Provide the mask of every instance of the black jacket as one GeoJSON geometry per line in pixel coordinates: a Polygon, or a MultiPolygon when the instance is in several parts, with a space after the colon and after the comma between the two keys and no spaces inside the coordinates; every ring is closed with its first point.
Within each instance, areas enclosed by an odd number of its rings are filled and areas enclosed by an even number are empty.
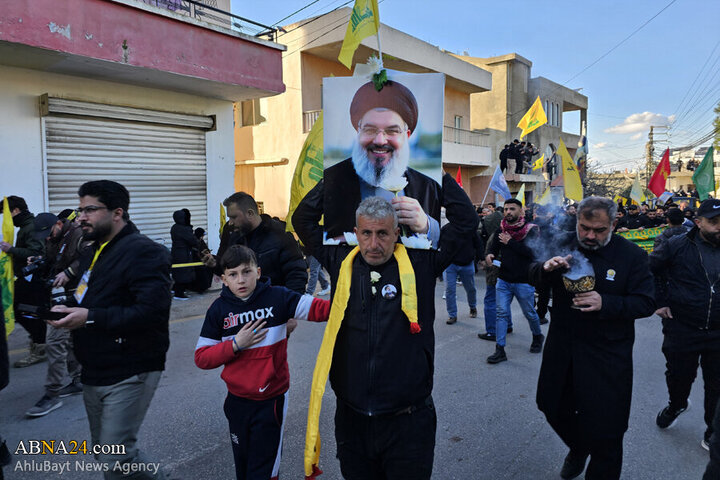
{"type": "Polygon", "coordinates": [[[19,228],[15,239],[14,246],[9,249],[7,253],[12,256],[14,272],[17,277],[22,277],[21,269],[27,265],[27,258],[34,256],[41,256],[44,252],[44,245],[42,241],[35,238],[34,215],[30,212],[26,210],[13,217],[13,222],[14,226],[19,228]]]}
{"type": "Polygon", "coordinates": [[[676,226],[671,225],[655,237],[654,241],[653,250],[658,249],[662,243],[663,243],[673,236],[686,234],[689,230],[689,228],[682,225],[676,226]]]}
{"type": "MultiPolygon", "coordinates": [[[[466,237],[463,243],[464,247],[457,251],[453,258],[451,259],[451,263],[460,266],[465,266],[471,263],[481,260],[484,252],[484,247],[477,230],[476,230],[466,237]]],[[[449,228],[449,224],[447,224],[441,228],[441,233],[439,241],[439,249],[447,249],[446,245],[449,228]]]]}
{"type": "MultiPolygon", "coordinates": [[[[82,383],[90,385],[110,385],[139,373],[164,370],[166,354],[169,346],[169,336],[168,325],[171,301],[170,284],[170,255],[166,248],[143,235],[139,234],[132,223],[128,223],[103,249],[92,270],[87,290],[80,306],[89,309],[87,326],[72,331],[75,354],[82,367],[82,383]]],[[[93,249],[82,262],[81,271],[86,272],[96,251],[93,249]]]]}
{"type": "Polygon", "coordinates": [[[695,227],[686,234],[674,236],[662,243],[650,256],[650,265],[656,277],[657,299],[658,306],[662,307],[669,306],[674,320],[699,329],[708,330],[720,329],[720,276],[713,275],[713,271],[717,271],[720,259],[720,249],[706,242],[699,236],[699,228],[695,227]]]}
{"type": "Polygon", "coordinates": [[[262,221],[258,227],[246,235],[237,230],[233,231],[226,229],[223,233],[217,255],[218,265],[215,272],[219,275],[223,273],[219,267],[220,259],[229,246],[238,244],[247,246],[255,252],[262,275],[270,278],[272,286],[283,286],[299,293],[304,293],[307,281],[307,264],[294,237],[284,229],[280,222],[276,221],[266,214],[261,214],[262,221]]]}
{"type": "Polygon", "coordinates": [[[562,255],[578,249],[586,256],[592,266],[595,277],[595,291],[602,296],[602,309],[598,312],[581,312],[571,308],[572,295],[564,288],[561,271],[545,272],[542,267],[546,257],[530,266],[531,283],[537,286],[550,284],[552,290],[553,306],[550,325],[544,349],[537,391],[537,405],[557,432],[573,427],[567,423],[568,413],[561,408],[569,403],[568,395],[572,395],[578,421],[580,438],[615,438],[627,431],[632,392],[634,328],[635,319],[651,316],[655,309],[653,281],[646,254],[641,248],[615,234],[606,246],[594,251],[580,249],[575,234],[567,233],[555,239],[553,253],[562,255]]]}
{"type": "Polygon", "coordinates": [[[499,228],[490,238],[487,249],[487,252],[494,255],[496,260],[501,262],[499,273],[499,278],[509,283],[528,283],[528,269],[531,263],[534,259],[534,255],[530,245],[538,241],[539,229],[533,226],[521,242],[511,239],[506,245],[501,243],[498,237],[502,230],[499,228]]]}
{"type": "MultiPolygon", "coordinates": [[[[194,236],[192,227],[190,223],[190,213],[185,209],[174,211],[173,216],[175,223],[171,228],[171,259],[173,264],[189,263],[194,261],[192,249],[198,247],[199,243],[197,237],[194,236]]],[[[195,278],[195,269],[191,267],[172,269],[172,275],[175,282],[183,284],[190,284],[195,278]]]]}
{"type": "MultiPolygon", "coordinates": [[[[325,205],[330,206],[325,213],[324,222],[328,238],[336,237],[346,232],[352,232],[355,225],[355,211],[361,201],[361,191],[360,182],[350,158],[324,170],[325,205]]],[[[439,221],[440,217],[440,185],[429,177],[415,170],[408,168],[405,173],[408,184],[404,189],[404,195],[416,199],[427,215],[439,221]]]]}
{"type": "MultiPolygon", "coordinates": [[[[395,413],[424,401],[432,393],[434,364],[434,336],[433,325],[435,314],[434,290],[436,277],[448,266],[455,253],[467,243],[462,241],[477,228],[477,216],[467,196],[450,175],[445,173],[439,199],[446,208],[450,226],[446,231],[443,251],[408,249],[408,254],[414,269],[416,284],[420,333],[411,335],[408,319],[401,310],[401,288],[397,263],[393,257],[383,265],[370,267],[358,252],[354,260],[349,301],[335,346],[330,376],[331,385],[338,398],[355,410],[366,415],[395,413]],[[370,270],[381,274],[375,295],[371,293],[370,270]],[[392,298],[386,298],[381,294],[384,285],[393,285],[398,293],[392,298]]],[[[323,245],[323,232],[319,222],[323,211],[324,181],[321,181],[301,202],[293,216],[292,221],[301,240],[315,257],[328,269],[332,283],[332,294],[334,298],[340,265],[353,247],[323,245]]]]}
{"type": "Polygon", "coordinates": [[[647,217],[638,214],[634,216],[629,214],[627,214],[619,221],[616,228],[620,228],[637,229],[641,227],[646,228],[648,227],[647,217]]]}

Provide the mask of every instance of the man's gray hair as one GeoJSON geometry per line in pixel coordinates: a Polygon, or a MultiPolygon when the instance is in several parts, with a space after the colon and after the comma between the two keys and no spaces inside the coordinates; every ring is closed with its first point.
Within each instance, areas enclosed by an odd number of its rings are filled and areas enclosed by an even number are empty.
{"type": "Polygon", "coordinates": [[[393,219],[393,228],[397,228],[399,223],[396,211],[390,202],[378,196],[366,197],[359,205],[356,211],[356,226],[359,217],[361,216],[375,220],[381,220],[390,217],[393,219]]]}
{"type": "Polygon", "coordinates": [[[615,220],[617,211],[617,204],[612,200],[608,198],[594,196],[590,196],[582,200],[577,208],[577,217],[583,216],[585,218],[591,219],[596,215],[595,211],[599,210],[603,211],[607,214],[611,223],[615,220]]]}

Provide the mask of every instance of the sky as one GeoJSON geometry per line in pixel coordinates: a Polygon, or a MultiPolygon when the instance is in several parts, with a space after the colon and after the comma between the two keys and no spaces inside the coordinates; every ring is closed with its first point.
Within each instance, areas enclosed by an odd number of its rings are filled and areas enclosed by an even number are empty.
{"type": "MultiPolygon", "coordinates": [[[[666,147],[675,148],[693,144],[712,131],[713,109],[720,101],[720,0],[573,0],[534,1],[486,0],[379,0],[380,18],[382,23],[451,52],[479,57],[490,57],[514,52],[533,62],[531,77],[542,76],[588,96],[588,137],[590,161],[602,171],[633,169],[645,161],[645,149],[650,125],[669,127],[655,130],[656,161],[666,147]]],[[[347,0],[318,0],[300,13],[280,22],[285,17],[316,0],[278,0],[271,2],[252,0],[232,0],[232,13],[268,25],[284,25],[327,12],[343,4],[347,0]]],[[[564,131],[578,133],[579,117],[577,112],[564,115],[564,131]]]]}

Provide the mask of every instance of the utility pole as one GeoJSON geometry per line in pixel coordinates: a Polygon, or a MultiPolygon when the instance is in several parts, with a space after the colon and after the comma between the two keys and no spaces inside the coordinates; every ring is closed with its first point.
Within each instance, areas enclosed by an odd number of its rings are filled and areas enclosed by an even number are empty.
{"type": "Polygon", "coordinates": [[[645,174],[646,178],[645,183],[649,180],[651,173],[652,166],[653,162],[654,148],[654,126],[650,126],[650,130],[648,136],[648,141],[646,145],[646,165],[645,174]]]}

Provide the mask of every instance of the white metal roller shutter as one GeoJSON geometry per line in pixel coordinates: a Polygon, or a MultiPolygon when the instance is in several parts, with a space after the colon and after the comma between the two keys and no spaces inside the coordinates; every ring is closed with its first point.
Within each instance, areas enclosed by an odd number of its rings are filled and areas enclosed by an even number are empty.
{"type": "Polygon", "coordinates": [[[51,115],[45,116],[47,183],[49,210],[56,214],[66,208],[78,208],[77,189],[86,181],[104,179],[114,180],[124,185],[130,193],[129,216],[143,234],[170,247],[170,229],[174,222],[171,216],[175,210],[186,208],[191,212],[193,225],[207,228],[206,163],[205,131],[201,129],[95,117],[51,115]]]}

